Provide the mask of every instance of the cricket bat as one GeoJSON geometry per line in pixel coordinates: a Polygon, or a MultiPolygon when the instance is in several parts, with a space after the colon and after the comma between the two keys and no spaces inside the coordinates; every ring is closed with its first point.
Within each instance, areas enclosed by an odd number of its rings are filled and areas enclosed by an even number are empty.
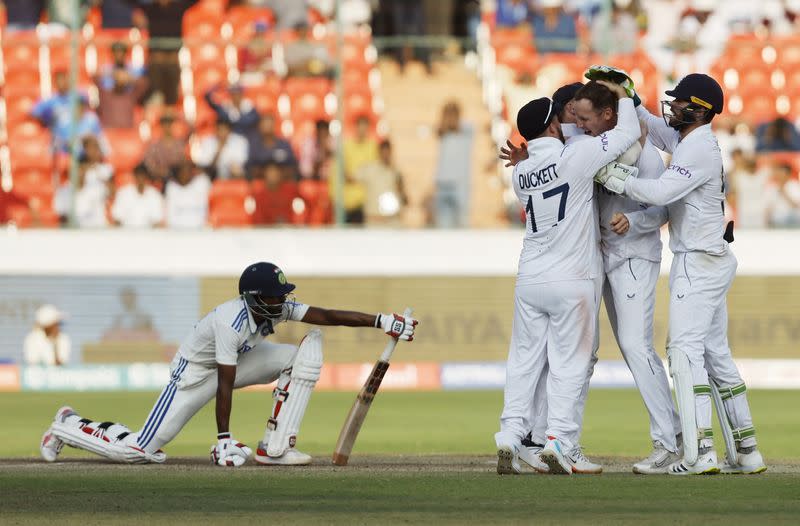
{"type": "MultiPolygon", "coordinates": [[[[353,446],[376,394],[389,367],[389,361],[398,341],[396,338],[390,338],[380,358],[375,364],[371,373],[362,387],[342,427],[333,455],[332,461],[334,465],[341,466],[347,465],[353,446]]],[[[411,315],[412,309],[407,307],[402,315],[407,318],[411,315]]]]}

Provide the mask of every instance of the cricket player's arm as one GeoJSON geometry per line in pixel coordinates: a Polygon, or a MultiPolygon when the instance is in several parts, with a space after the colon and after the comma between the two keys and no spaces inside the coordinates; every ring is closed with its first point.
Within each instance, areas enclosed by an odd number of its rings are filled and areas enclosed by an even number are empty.
{"type": "Polygon", "coordinates": [[[659,230],[668,220],[668,209],[664,206],[651,206],[645,209],[633,212],[629,212],[624,214],[627,218],[629,223],[629,232],[632,234],[643,234],[659,230]]]}
{"type": "Polygon", "coordinates": [[[668,126],[663,118],[651,114],[642,104],[636,108],[637,116],[645,122],[648,133],[648,138],[656,147],[669,153],[673,152],[679,141],[680,135],[678,131],[668,126]]]}
{"type": "Polygon", "coordinates": [[[675,159],[661,176],[656,179],[640,179],[632,177],[627,178],[624,183],[624,194],[637,201],[659,206],[665,206],[678,200],[706,182],[709,177],[709,171],[703,169],[695,162],[688,160],[684,164],[682,159],[675,159]]]}
{"type": "Polygon", "coordinates": [[[412,318],[406,318],[399,314],[369,314],[360,312],[329,309],[317,307],[309,307],[301,321],[310,324],[326,326],[371,327],[382,329],[387,334],[393,337],[409,341],[413,339],[414,331],[418,321],[412,318]]]}
{"type": "Polygon", "coordinates": [[[232,405],[233,390],[236,374],[238,358],[238,350],[242,337],[227,321],[218,317],[215,321],[215,350],[218,382],[216,394],[216,405],[215,410],[218,434],[230,432],[229,424],[232,405]]]}
{"type": "Polygon", "coordinates": [[[217,370],[218,382],[216,396],[216,419],[218,435],[224,433],[230,433],[230,416],[232,408],[232,401],[233,391],[236,374],[237,365],[231,365],[217,364],[217,370]]]}
{"type": "Polygon", "coordinates": [[[639,140],[641,131],[639,121],[633,106],[633,101],[628,97],[621,97],[618,103],[618,119],[617,124],[613,129],[598,136],[570,143],[565,149],[559,164],[573,166],[587,177],[593,177],[597,171],[615,160],[639,140]]]}

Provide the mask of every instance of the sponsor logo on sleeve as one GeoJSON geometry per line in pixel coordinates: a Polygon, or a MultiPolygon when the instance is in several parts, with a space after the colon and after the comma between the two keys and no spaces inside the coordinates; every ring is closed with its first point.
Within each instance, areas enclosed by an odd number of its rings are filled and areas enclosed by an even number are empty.
{"type": "Polygon", "coordinates": [[[688,169],[678,165],[674,164],[670,164],[668,168],[668,170],[670,170],[678,173],[688,178],[692,178],[692,173],[688,169]]]}

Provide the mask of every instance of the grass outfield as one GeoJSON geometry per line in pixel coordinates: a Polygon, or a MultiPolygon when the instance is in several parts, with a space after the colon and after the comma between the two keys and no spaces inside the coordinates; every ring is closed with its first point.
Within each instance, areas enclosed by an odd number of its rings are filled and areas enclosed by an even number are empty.
{"type": "MultiPolygon", "coordinates": [[[[67,403],[94,419],[119,419],[136,428],[146,416],[157,393],[47,394],[0,394],[0,411],[6,424],[0,433],[0,524],[21,524],[49,522],[91,524],[138,523],[239,522],[336,523],[340,524],[416,522],[567,523],[677,523],[744,524],[757,522],[794,523],[799,515],[800,455],[796,442],[800,427],[797,391],[756,391],[749,393],[761,448],[772,470],[759,477],[642,477],[626,473],[629,460],[649,452],[646,415],[635,390],[593,390],[589,397],[583,442],[589,455],[601,457],[612,472],[598,477],[496,476],[492,462],[493,438],[502,401],[500,392],[379,393],[359,438],[349,468],[331,468],[329,460],[341,423],[354,397],[354,393],[314,393],[298,444],[317,457],[313,467],[274,469],[252,466],[231,470],[206,465],[204,458],[215,437],[212,408],[205,408],[166,450],[172,458],[165,466],[117,466],[100,461],[80,462],[81,453],[66,448],[63,462],[51,465],[36,461],[39,437],[59,405],[67,403]]],[[[270,403],[268,393],[236,393],[232,428],[238,438],[252,445],[259,439],[270,403]]]]}

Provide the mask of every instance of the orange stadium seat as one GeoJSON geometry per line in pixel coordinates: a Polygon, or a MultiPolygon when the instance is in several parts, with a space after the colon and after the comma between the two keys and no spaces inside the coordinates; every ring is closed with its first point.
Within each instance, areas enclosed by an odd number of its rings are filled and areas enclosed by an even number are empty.
{"type": "Polygon", "coordinates": [[[4,39],[2,48],[3,54],[3,60],[7,71],[13,70],[20,67],[36,67],[39,61],[39,49],[40,45],[34,33],[30,35],[15,33],[13,39],[7,37],[4,39]]]}
{"type": "Polygon", "coordinates": [[[14,92],[10,93],[11,84],[4,87],[6,111],[6,125],[9,132],[13,132],[13,128],[26,121],[31,119],[30,114],[38,99],[38,90],[31,90],[30,87],[23,85],[24,91],[15,87],[14,92]]]}
{"type": "Polygon", "coordinates": [[[777,116],[776,95],[771,89],[751,89],[735,93],[726,100],[726,109],[728,113],[742,117],[755,125],[772,120],[777,116]]]}
{"type": "Polygon", "coordinates": [[[252,214],[246,210],[246,202],[250,195],[250,187],[247,181],[241,180],[218,180],[213,183],[209,197],[209,220],[212,226],[216,227],[225,226],[250,226],[253,221],[252,214]]]}
{"type": "Polygon", "coordinates": [[[221,40],[221,28],[223,21],[221,13],[211,10],[205,10],[198,5],[187,10],[183,18],[182,29],[183,36],[187,43],[208,42],[216,42],[221,40]]]}
{"type": "Polygon", "coordinates": [[[252,101],[259,113],[263,115],[269,113],[278,114],[277,103],[280,92],[280,87],[268,84],[261,84],[253,86],[249,86],[245,88],[245,96],[252,101]]]}
{"type": "Polygon", "coordinates": [[[353,121],[362,116],[366,116],[372,119],[375,117],[372,105],[372,92],[365,86],[362,90],[350,89],[345,92],[344,99],[344,109],[345,121],[349,122],[353,121]]]}
{"type": "Polygon", "coordinates": [[[13,69],[8,69],[5,73],[5,86],[24,86],[34,93],[39,94],[40,78],[38,66],[34,65],[36,64],[23,67],[16,67],[13,69]]]}
{"type": "Polygon", "coordinates": [[[765,46],[764,42],[757,38],[751,34],[735,35],[730,38],[723,53],[723,57],[730,62],[740,65],[749,64],[763,63],[762,55],[762,51],[765,46]]]}
{"type": "Polygon", "coordinates": [[[199,96],[203,94],[210,89],[220,84],[226,84],[228,77],[228,70],[223,63],[219,64],[207,64],[193,70],[193,77],[194,93],[199,96]]]}
{"type": "Polygon", "coordinates": [[[53,156],[51,152],[51,142],[49,138],[49,133],[45,132],[34,135],[21,134],[16,130],[13,129],[8,141],[12,173],[14,170],[25,169],[38,169],[47,171],[52,170],[53,164],[53,156]]]}
{"type": "Polygon", "coordinates": [[[34,215],[28,208],[17,206],[10,207],[8,211],[9,220],[14,222],[20,228],[27,228],[39,226],[52,228],[59,226],[59,218],[53,210],[50,204],[43,203],[34,199],[34,202],[39,209],[36,214],[37,218],[36,223],[34,220],[34,215]]]}
{"type": "Polygon", "coordinates": [[[781,37],[774,39],[773,44],[777,52],[777,59],[776,64],[785,68],[800,67],[800,37],[796,36],[790,36],[788,37],[781,37]]]}
{"type": "Polygon", "coordinates": [[[111,150],[109,157],[109,161],[116,171],[129,171],[142,161],[144,150],[144,146],[137,129],[106,129],[104,132],[110,144],[111,150]]]}
{"type": "Polygon", "coordinates": [[[53,187],[53,171],[42,167],[19,167],[12,170],[12,180],[15,187],[24,188],[45,187],[53,187]]]}
{"type": "Polygon", "coordinates": [[[331,116],[328,112],[325,106],[325,99],[331,93],[332,87],[330,82],[326,79],[311,79],[289,78],[286,83],[285,89],[290,101],[290,113],[292,120],[312,120],[329,119],[331,116]]]}
{"type": "Polygon", "coordinates": [[[200,67],[211,65],[225,65],[225,58],[224,47],[216,42],[206,42],[202,43],[197,43],[189,47],[191,58],[192,69],[197,69],[200,67]]]}

